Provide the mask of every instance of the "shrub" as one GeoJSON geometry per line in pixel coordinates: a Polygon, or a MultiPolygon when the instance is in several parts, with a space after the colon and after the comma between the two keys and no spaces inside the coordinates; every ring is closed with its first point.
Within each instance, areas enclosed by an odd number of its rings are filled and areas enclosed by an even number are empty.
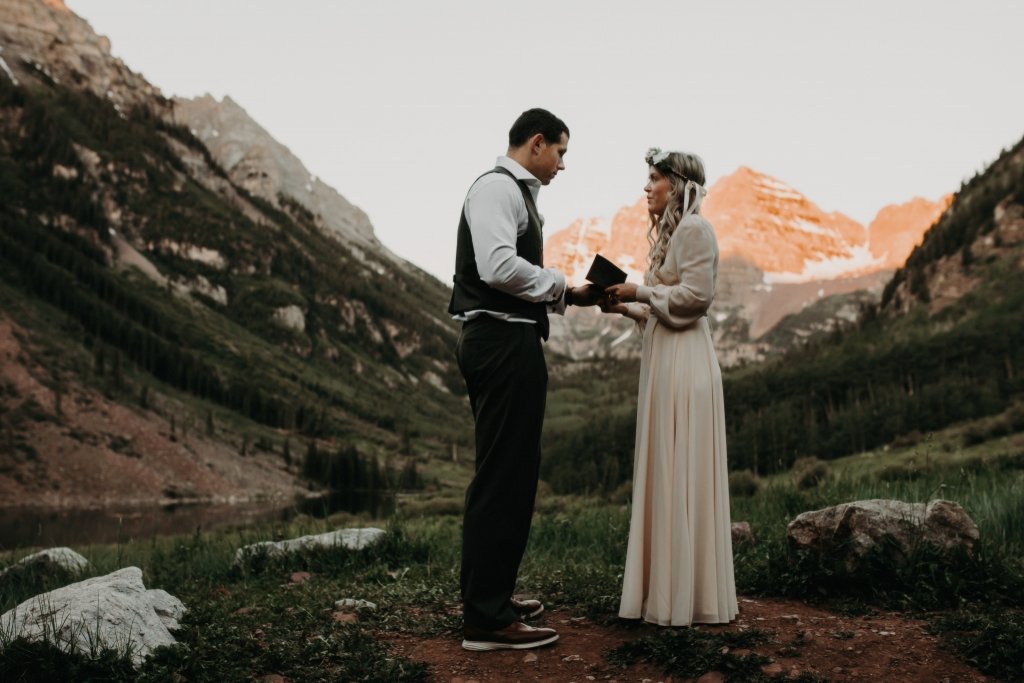
{"type": "Polygon", "coordinates": [[[998,456],[994,459],[993,463],[998,469],[1005,470],[1024,470],[1024,451],[1013,453],[1005,453],[998,456]]]}
{"type": "Polygon", "coordinates": [[[614,504],[623,505],[630,503],[632,497],[633,485],[632,479],[627,479],[614,490],[608,496],[610,502],[614,504]]]}
{"type": "Polygon", "coordinates": [[[828,466],[816,457],[811,456],[797,459],[792,468],[792,472],[796,487],[800,490],[804,490],[810,488],[814,488],[824,481],[828,474],[828,466]]]}
{"type": "Polygon", "coordinates": [[[1018,401],[1013,404],[1001,414],[994,417],[974,422],[965,429],[963,435],[963,441],[965,446],[977,445],[993,438],[1007,435],[1024,430],[1024,403],[1018,401]]]}
{"type": "Polygon", "coordinates": [[[985,673],[1008,680],[1019,680],[1024,673],[1024,622],[1022,614],[1007,614],[1001,611],[982,613],[964,611],[939,618],[930,625],[929,629],[932,633],[941,634],[944,640],[967,661],[985,673]]]}
{"type": "Polygon", "coordinates": [[[914,446],[921,442],[924,437],[920,431],[915,429],[905,434],[900,435],[893,439],[890,445],[893,448],[904,448],[914,446]]]}
{"type": "Polygon", "coordinates": [[[425,498],[410,499],[402,504],[402,513],[406,516],[415,517],[419,516],[428,517],[441,515],[460,516],[463,512],[463,501],[461,497],[445,496],[433,496],[425,498]]]}
{"type": "Polygon", "coordinates": [[[759,491],[761,484],[760,478],[749,469],[733,471],[729,475],[729,488],[731,496],[740,497],[749,497],[753,496],[759,491]]]}
{"type": "Polygon", "coordinates": [[[1016,402],[1004,413],[1009,428],[1008,432],[1013,432],[1024,431],[1024,402],[1016,402]]]}

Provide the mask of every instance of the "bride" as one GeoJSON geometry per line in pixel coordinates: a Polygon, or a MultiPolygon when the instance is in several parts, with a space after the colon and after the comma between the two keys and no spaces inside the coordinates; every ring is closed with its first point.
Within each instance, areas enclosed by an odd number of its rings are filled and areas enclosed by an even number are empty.
{"type": "Polygon", "coordinates": [[[730,622],[738,613],[733,567],[722,380],[706,315],[714,296],[718,265],[718,246],[711,224],[700,215],[701,201],[706,194],[704,165],[696,154],[652,149],[647,152],[648,181],[645,187],[650,217],[648,267],[642,285],[628,282],[608,288],[605,309],[635,319],[643,333],[634,464],[632,513],[619,616],[665,625],[730,622]]]}

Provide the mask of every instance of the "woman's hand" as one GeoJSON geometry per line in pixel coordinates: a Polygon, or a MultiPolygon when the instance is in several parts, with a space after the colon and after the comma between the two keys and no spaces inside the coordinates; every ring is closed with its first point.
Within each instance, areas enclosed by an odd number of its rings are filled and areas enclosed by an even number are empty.
{"type": "Polygon", "coordinates": [[[611,305],[626,302],[632,302],[636,301],[637,287],[635,283],[626,282],[608,287],[605,292],[611,305]]]}
{"type": "Polygon", "coordinates": [[[628,317],[629,310],[626,304],[622,303],[612,304],[606,299],[602,299],[600,303],[599,302],[600,310],[604,313],[617,313],[628,317]]]}

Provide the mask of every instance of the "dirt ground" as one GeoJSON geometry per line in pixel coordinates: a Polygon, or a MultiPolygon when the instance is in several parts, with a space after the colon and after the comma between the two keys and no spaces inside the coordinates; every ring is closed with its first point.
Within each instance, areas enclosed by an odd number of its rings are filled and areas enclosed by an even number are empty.
{"type": "MultiPolygon", "coordinates": [[[[747,651],[734,650],[736,654],[755,652],[774,660],[763,668],[765,674],[782,680],[807,672],[835,681],[864,681],[954,683],[998,680],[977,672],[940,647],[938,638],[925,632],[926,622],[908,618],[898,613],[879,613],[863,616],[845,616],[791,600],[740,598],[740,616],[730,625],[700,627],[712,632],[762,629],[772,634],[772,640],[747,651]]],[[[460,638],[453,636],[430,639],[382,634],[397,654],[428,664],[431,681],[442,683],[549,681],[562,683],[596,681],[650,683],[680,683],[683,679],[668,677],[657,666],[642,664],[624,669],[607,661],[606,652],[623,643],[654,633],[657,627],[650,625],[600,625],[566,611],[550,610],[532,623],[557,629],[561,639],[549,647],[523,651],[469,652],[462,649],[460,638]]],[[[701,683],[724,681],[722,674],[710,672],[697,679],[701,683]]]]}

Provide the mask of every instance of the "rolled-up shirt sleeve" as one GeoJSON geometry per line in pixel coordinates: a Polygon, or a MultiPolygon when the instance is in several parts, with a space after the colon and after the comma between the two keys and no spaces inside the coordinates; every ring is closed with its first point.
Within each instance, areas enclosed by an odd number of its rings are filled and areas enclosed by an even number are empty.
{"type": "Polygon", "coordinates": [[[637,290],[637,300],[649,304],[651,313],[666,325],[676,328],[686,327],[706,314],[714,298],[715,276],[716,242],[710,226],[701,221],[680,226],[668,244],[669,256],[678,267],[679,283],[672,285],[639,286],[637,290]]]}
{"type": "Polygon", "coordinates": [[[564,275],[555,269],[538,267],[517,255],[516,245],[520,223],[525,223],[526,211],[520,191],[515,182],[505,176],[495,175],[484,177],[474,185],[466,199],[465,209],[473,244],[477,269],[484,283],[498,290],[531,302],[546,302],[557,306],[563,297],[566,284],[564,275]]]}

